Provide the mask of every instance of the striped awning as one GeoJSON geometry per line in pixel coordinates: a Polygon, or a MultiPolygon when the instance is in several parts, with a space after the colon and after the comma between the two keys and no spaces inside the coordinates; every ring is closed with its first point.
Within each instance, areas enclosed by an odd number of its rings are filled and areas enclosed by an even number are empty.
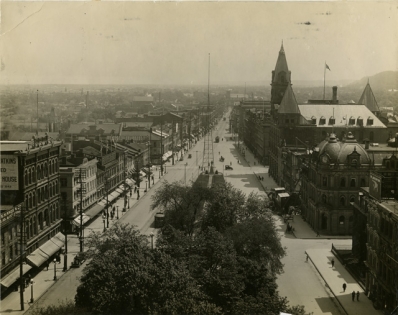
{"type": "Polygon", "coordinates": [[[33,264],[34,266],[39,267],[53,255],[58,251],[64,246],[64,239],[63,235],[60,231],[59,233],[53,237],[25,258],[29,261],[29,262],[33,264]]]}
{"type": "MultiPolygon", "coordinates": [[[[0,284],[5,287],[8,288],[20,278],[20,266],[19,266],[14,269],[11,272],[1,279],[0,284]]],[[[22,266],[23,271],[23,275],[24,275],[32,268],[31,266],[27,264],[23,264],[23,268],[22,266]]]]}

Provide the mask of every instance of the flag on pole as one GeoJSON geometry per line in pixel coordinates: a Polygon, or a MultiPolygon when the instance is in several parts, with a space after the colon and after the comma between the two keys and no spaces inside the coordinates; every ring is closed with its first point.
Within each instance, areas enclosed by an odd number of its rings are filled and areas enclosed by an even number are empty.
{"type": "Polygon", "coordinates": [[[327,68],[330,72],[331,70],[327,64],[325,63],[326,70],[327,68]]]}

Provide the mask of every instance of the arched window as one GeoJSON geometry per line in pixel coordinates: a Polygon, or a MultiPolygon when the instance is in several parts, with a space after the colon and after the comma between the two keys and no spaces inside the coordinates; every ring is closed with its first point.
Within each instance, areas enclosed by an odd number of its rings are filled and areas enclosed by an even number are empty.
{"type": "Polygon", "coordinates": [[[361,187],[366,187],[366,182],[365,178],[361,178],[361,187]]]}
{"type": "Polygon", "coordinates": [[[38,218],[38,222],[40,232],[43,228],[43,213],[39,213],[38,218]]]}
{"type": "Polygon", "coordinates": [[[346,178],[344,177],[343,176],[340,180],[340,187],[346,187],[346,178]]]}
{"type": "Polygon", "coordinates": [[[44,168],[43,166],[44,173],[44,177],[47,177],[48,175],[48,164],[46,163],[44,163],[44,168]]]}
{"type": "Polygon", "coordinates": [[[345,217],[344,216],[340,216],[339,219],[339,223],[340,225],[344,225],[345,221],[345,217]]]}
{"type": "Polygon", "coordinates": [[[327,176],[323,176],[322,180],[322,184],[325,188],[327,185],[327,181],[328,183],[327,178],[327,176]]]}
{"type": "Polygon", "coordinates": [[[32,168],[32,181],[35,182],[36,182],[36,171],[34,165],[32,168]]]}
{"type": "Polygon", "coordinates": [[[322,202],[325,203],[327,202],[327,199],[325,194],[322,194],[322,202]]]}
{"type": "Polygon", "coordinates": [[[35,217],[32,218],[33,232],[35,236],[38,232],[38,228],[37,224],[36,219],[35,217]]]}
{"type": "Polygon", "coordinates": [[[37,180],[40,180],[41,179],[40,172],[41,172],[40,169],[40,165],[38,165],[36,171],[37,176],[37,180]]]}
{"type": "Polygon", "coordinates": [[[340,204],[341,206],[345,206],[345,198],[346,197],[342,196],[340,198],[340,204]]]}
{"type": "Polygon", "coordinates": [[[355,201],[355,196],[350,196],[350,203],[354,203],[355,201]]]}
{"type": "Polygon", "coordinates": [[[32,204],[34,208],[36,205],[36,195],[34,191],[32,193],[32,204]]]}
{"type": "Polygon", "coordinates": [[[356,179],[354,178],[352,178],[350,182],[350,187],[356,187],[356,179]]]}
{"type": "Polygon", "coordinates": [[[24,176],[25,186],[29,184],[28,177],[28,170],[25,170],[24,176]]]}

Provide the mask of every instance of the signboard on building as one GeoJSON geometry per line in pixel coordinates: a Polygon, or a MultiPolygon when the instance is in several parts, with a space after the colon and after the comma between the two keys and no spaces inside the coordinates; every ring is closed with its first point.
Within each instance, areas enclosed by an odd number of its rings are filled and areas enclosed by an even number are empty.
{"type": "Polygon", "coordinates": [[[381,199],[381,188],[382,176],[383,175],[372,172],[370,174],[369,192],[370,196],[371,196],[376,199],[379,200],[381,199]]]}
{"type": "Polygon", "coordinates": [[[1,171],[0,182],[0,189],[3,190],[17,190],[19,189],[18,180],[18,157],[13,155],[4,155],[2,154],[0,158],[0,167],[1,171]]]}

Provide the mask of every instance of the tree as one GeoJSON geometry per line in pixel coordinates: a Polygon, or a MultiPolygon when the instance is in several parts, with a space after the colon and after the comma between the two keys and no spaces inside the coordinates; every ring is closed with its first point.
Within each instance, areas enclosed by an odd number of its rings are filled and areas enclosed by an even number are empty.
{"type": "Polygon", "coordinates": [[[204,201],[208,200],[210,193],[208,188],[204,188],[199,185],[187,186],[180,183],[169,183],[166,181],[155,193],[152,198],[153,202],[151,206],[152,209],[157,209],[165,212],[165,224],[169,224],[189,235],[193,234],[195,225],[201,213],[204,201]]]}
{"type": "Polygon", "coordinates": [[[95,313],[104,314],[176,314],[188,312],[194,314],[220,313],[218,308],[214,304],[210,303],[208,297],[202,293],[195,280],[191,277],[187,268],[169,255],[159,251],[154,251],[149,248],[147,238],[130,226],[117,224],[103,234],[95,233],[88,241],[89,250],[86,257],[91,260],[84,270],[80,285],[77,290],[75,299],[77,307],[84,307],[95,313]]]}
{"type": "Polygon", "coordinates": [[[222,233],[229,227],[233,226],[238,220],[238,213],[240,213],[241,209],[244,205],[245,201],[245,196],[241,190],[236,189],[229,183],[222,183],[214,186],[211,190],[210,199],[206,205],[205,212],[202,223],[202,229],[205,229],[209,227],[214,227],[218,231],[222,233]]]}

